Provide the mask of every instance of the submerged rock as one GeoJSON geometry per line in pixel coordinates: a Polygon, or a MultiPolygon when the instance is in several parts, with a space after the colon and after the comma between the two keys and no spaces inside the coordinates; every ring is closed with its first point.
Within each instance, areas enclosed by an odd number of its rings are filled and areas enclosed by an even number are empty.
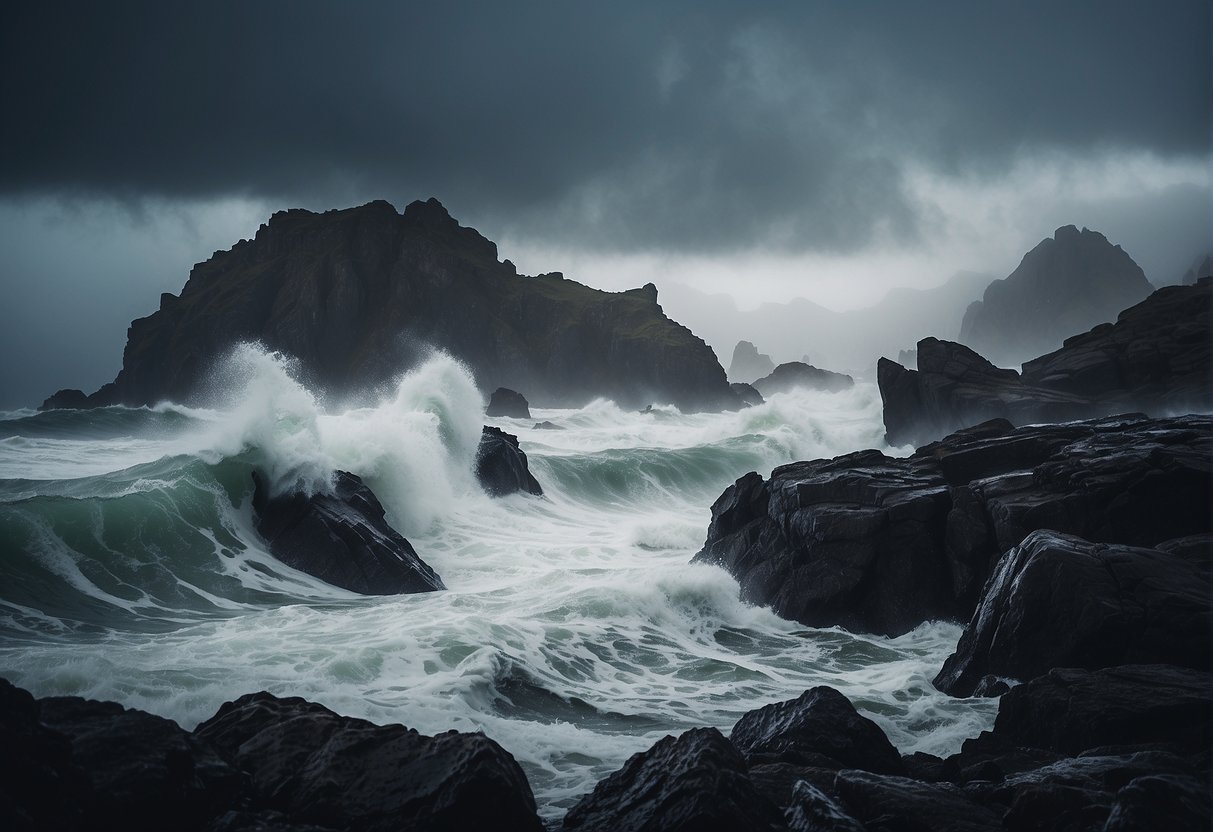
{"type": "Polygon", "coordinates": [[[678,737],[666,736],[648,750],[631,756],[622,768],[601,781],[567,813],[562,824],[565,832],[735,832],[777,832],[785,827],[779,810],[758,793],[746,774],[746,764],[734,746],[713,728],[701,728],[688,731],[678,737]]]}
{"type": "Polygon", "coordinates": [[[338,470],[335,474],[331,492],[308,495],[297,491],[275,496],[257,473],[253,474],[255,486],[253,501],[257,530],[266,541],[272,554],[286,564],[336,586],[363,594],[380,595],[426,592],[445,588],[439,576],[420,557],[409,542],[387,523],[384,509],[375,496],[356,475],[338,470]]]}
{"type": "Polygon", "coordinates": [[[499,387],[491,395],[489,403],[486,409],[486,416],[493,417],[530,418],[529,404],[522,394],[504,387],[499,387]]]}
{"type": "Polygon", "coordinates": [[[517,436],[505,432],[496,427],[484,426],[476,460],[476,476],[485,491],[491,496],[497,497],[519,492],[539,495],[543,494],[542,488],[529,470],[526,454],[521,450],[517,436]]]}
{"type": "Polygon", "coordinates": [[[768,375],[753,382],[753,386],[765,397],[797,388],[830,392],[837,392],[854,387],[854,379],[848,375],[818,368],[806,363],[793,361],[779,365],[768,375]]]}
{"type": "Polygon", "coordinates": [[[1183,557],[1151,549],[1092,543],[1073,536],[1045,530],[1033,532],[1002,557],[953,655],[945,663],[934,683],[939,689],[956,696],[973,695],[985,675],[1027,680],[1056,667],[1081,667],[1090,669],[1145,662],[1173,664],[1207,670],[1213,650],[1209,576],[1183,557]]]}
{"type": "Polygon", "coordinates": [[[901,460],[872,451],[776,467],[768,482],[754,472],[741,477],[716,500],[705,544],[694,560],[722,565],[739,580],[742,598],[809,626],[842,626],[855,631],[899,635],[930,619],[967,620],[974,611],[982,587],[998,558],[1036,529],[1052,529],[1097,542],[1149,547],[1176,537],[1210,532],[1213,462],[1213,417],[1194,416],[1156,420],[1134,417],[1016,429],[1000,420],[952,435],[901,460]]]}
{"type": "Polygon", "coordinates": [[[418,830],[498,829],[538,832],[542,829],[529,785],[516,760],[484,734],[448,732],[430,737],[400,725],[380,725],[339,715],[319,705],[297,698],[277,698],[265,692],[247,695],[227,704],[194,731],[196,736],[214,745],[250,776],[254,807],[283,813],[293,821],[340,829],[355,829],[373,832],[403,829],[418,830]]]}

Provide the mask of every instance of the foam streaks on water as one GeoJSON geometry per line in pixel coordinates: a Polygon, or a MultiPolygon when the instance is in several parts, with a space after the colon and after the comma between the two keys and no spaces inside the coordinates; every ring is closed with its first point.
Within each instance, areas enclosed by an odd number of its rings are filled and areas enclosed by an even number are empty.
{"type": "Polygon", "coordinates": [[[533,430],[531,420],[489,420],[519,436],[546,497],[487,498],[471,476],[483,400],[459,362],[438,354],[368,407],[323,402],[295,380],[290,363],[252,346],[235,353],[222,384],[227,399],[211,409],[160,408],[11,414],[0,427],[0,673],[40,695],[74,694],[113,699],[194,725],[226,700],[255,689],[308,697],[347,714],[438,732],[449,728],[486,731],[522,761],[546,816],[556,816],[599,778],[664,734],[704,724],[727,729],[743,712],[821,684],[835,685],[882,725],[903,751],[949,752],[991,721],[991,703],[943,697],[928,682],[960,634],[956,625],[930,624],[896,640],[804,628],[739,602],[736,583],[720,569],[688,563],[703,541],[713,499],[739,475],[792,461],[881,446],[879,396],[869,384],[844,393],[794,393],[739,413],[684,415],[666,407],[641,415],[600,400],[578,410],[533,410],[565,430],[533,430]],[[290,569],[268,556],[255,533],[249,501],[254,468],[281,488],[323,489],[336,468],[362,474],[383,501],[389,516],[450,587],[447,592],[387,598],[360,598],[290,569]]]}

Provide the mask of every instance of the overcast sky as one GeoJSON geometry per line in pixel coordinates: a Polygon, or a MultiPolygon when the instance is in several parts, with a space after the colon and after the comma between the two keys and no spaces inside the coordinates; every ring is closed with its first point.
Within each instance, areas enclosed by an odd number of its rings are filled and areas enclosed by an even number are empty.
{"type": "Polygon", "coordinates": [[[668,280],[732,294],[743,304],[801,296],[841,309],[871,303],[892,285],[933,285],[964,268],[1007,275],[1025,251],[1062,224],[1089,225],[1125,247],[1156,283],[1175,282],[1199,252],[1213,247],[1209,0],[1154,2],[695,2],[158,3],[30,3],[7,8],[0,32],[0,284],[0,407],[33,403],[60,386],[95,388],[115,375],[129,319],[155,310],[160,292],[180,290],[191,265],[247,236],[274,210],[298,206],[327,210],[385,197],[397,205],[436,195],[462,223],[477,227],[525,272],[563,270],[568,276],[609,290],[668,280]]]}

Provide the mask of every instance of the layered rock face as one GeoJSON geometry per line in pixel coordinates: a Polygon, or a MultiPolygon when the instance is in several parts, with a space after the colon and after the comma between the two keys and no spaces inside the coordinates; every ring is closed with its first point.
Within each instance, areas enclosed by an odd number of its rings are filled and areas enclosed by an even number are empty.
{"type": "Polygon", "coordinates": [[[775,369],[775,365],[769,355],[760,353],[755,345],[748,341],[739,341],[735,347],[728,372],[729,379],[735,382],[746,383],[753,383],[756,379],[766,376],[775,369]]]}
{"type": "Polygon", "coordinates": [[[298,210],[276,213],[255,236],[195,267],[180,296],[164,294],[158,311],[131,324],[119,377],[88,398],[89,404],[148,404],[164,399],[189,402],[200,397],[214,367],[237,342],[254,341],[297,358],[308,384],[338,396],[357,395],[389,382],[435,346],[466,362],[481,389],[525,389],[536,403],[577,406],[600,395],[630,407],[654,401],[672,403],[687,411],[737,406],[715,354],[701,339],[663,315],[653,285],[621,293],[600,292],[554,274],[522,278],[509,261],[498,262],[496,246],[472,229],[460,226],[436,200],[410,203],[401,216],[387,201],[321,214],[298,210]]]}
{"type": "Polygon", "coordinates": [[[967,620],[974,610],[983,585],[1000,556],[1036,529],[1051,529],[1100,542],[1149,547],[1179,537],[1210,532],[1213,418],[1193,416],[1159,421],[1136,417],[1016,429],[1005,421],[990,422],[922,448],[909,458],[895,459],[870,451],[776,467],[769,480],[750,472],[728,488],[714,504],[706,542],[694,560],[722,565],[739,580],[743,599],[810,626],[842,626],[852,630],[897,635],[932,619],[967,620]]]}
{"type": "Polygon", "coordinates": [[[1056,349],[1065,337],[1111,319],[1121,310],[1142,300],[1154,289],[1129,255],[1097,232],[1065,225],[1026,254],[1018,267],[1006,278],[989,284],[982,299],[970,305],[963,318],[959,340],[1003,365],[1018,364],[1026,358],[1056,349]]]}
{"type": "Polygon", "coordinates": [[[966,346],[929,337],[918,343],[918,370],[909,370],[883,357],[878,364],[878,381],[884,405],[884,418],[889,444],[920,444],[992,418],[1005,418],[1015,424],[1090,418],[1134,410],[1160,416],[1213,410],[1213,279],[1203,279],[1194,286],[1165,286],[1140,303],[1121,312],[1115,323],[1106,323],[1066,340],[1061,349],[1024,363],[1022,374],[996,367],[966,346]]]}

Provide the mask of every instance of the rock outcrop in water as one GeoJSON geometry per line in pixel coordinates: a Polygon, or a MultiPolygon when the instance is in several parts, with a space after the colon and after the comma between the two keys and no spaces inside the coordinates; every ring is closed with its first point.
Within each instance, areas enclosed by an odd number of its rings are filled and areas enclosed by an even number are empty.
{"type": "Polygon", "coordinates": [[[766,376],[775,369],[775,365],[770,356],[759,352],[756,346],[748,341],[739,341],[735,346],[731,362],[728,371],[728,378],[734,382],[751,383],[757,379],[766,376]]]}
{"type": "Polygon", "coordinates": [[[253,501],[257,530],[266,541],[272,554],[288,565],[336,586],[363,594],[381,595],[426,592],[445,588],[440,578],[418,555],[409,542],[387,523],[383,506],[357,475],[339,471],[335,473],[331,492],[308,495],[297,491],[275,495],[255,472],[253,501]]]}
{"type": "Polygon", "coordinates": [[[918,342],[918,370],[909,370],[883,357],[878,364],[878,381],[884,406],[884,418],[889,444],[920,444],[989,419],[1003,417],[1016,424],[1091,418],[1133,410],[1161,416],[1175,413],[1213,411],[1213,279],[1204,279],[1192,287],[1165,286],[1140,303],[1121,312],[1115,323],[1104,323],[1083,334],[1067,339],[1059,350],[1024,363],[1022,373],[996,367],[964,345],[928,338],[918,342]]]}
{"type": "Polygon", "coordinates": [[[540,495],[544,494],[541,486],[529,470],[526,454],[520,449],[518,437],[495,427],[484,426],[476,460],[476,477],[489,496],[503,496],[519,492],[540,495]]]}
{"type": "Polygon", "coordinates": [[[1092,542],[1151,547],[1171,539],[1210,532],[1213,456],[1213,418],[1200,416],[1155,420],[1139,416],[1017,429],[1005,421],[995,421],[952,435],[902,460],[871,451],[781,466],[766,480],[754,472],[742,477],[715,502],[705,545],[694,560],[721,565],[738,579],[743,599],[810,626],[842,626],[855,631],[899,635],[930,619],[967,620],[974,611],[983,585],[1000,556],[1039,528],[1083,536],[1092,542]]]}
{"type": "Polygon", "coordinates": [[[609,397],[627,408],[654,401],[671,403],[686,411],[737,407],[715,354],[701,339],[663,314],[654,285],[619,293],[600,292],[556,274],[520,277],[511,263],[498,261],[496,245],[472,229],[460,226],[436,200],[410,203],[401,215],[386,201],[320,214],[302,210],[278,212],[249,240],[196,266],[180,295],[162,294],[159,311],[131,323],[121,370],[116,380],[88,398],[89,404],[149,404],[164,399],[185,402],[198,400],[215,366],[237,342],[254,341],[298,359],[309,387],[340,397],[363,394],[390,382],[435,347],[446,350],[469,366],[481,390],[502,387],[527,391],[533,401],[551,405],[580,405],[596,397],[609,397]]]}
{"type": "Polygon", "coordinates": [[[1142,300],[1154,289],[1129,255],[1096,232],[1065,225],[1026,254],[1018,267],[1007,278],[990,283],[982,300],[969,305],[961,325],[959,340],[1004,365],[1018,364],[1026,358],[1056,349],[1064,338],[1113,318],[1119,311],[1142,300]]]}
{"type": "Polygon", "coordinates": [[[755,381],[753,385],[764,397],[797,388],[835,392],[849,389],[854,386],[854,379],[848,375],[818,368],[804,362],[787,362],[778,366],[768,375],[755,381]]]}
{"type": "Polygon", "coordinates": [[[489,403],[484,414],[490,417],[504,417],[530,419],[529,403],[522,394],[510,389],[498,387],[491,395],[489,403]]]}

